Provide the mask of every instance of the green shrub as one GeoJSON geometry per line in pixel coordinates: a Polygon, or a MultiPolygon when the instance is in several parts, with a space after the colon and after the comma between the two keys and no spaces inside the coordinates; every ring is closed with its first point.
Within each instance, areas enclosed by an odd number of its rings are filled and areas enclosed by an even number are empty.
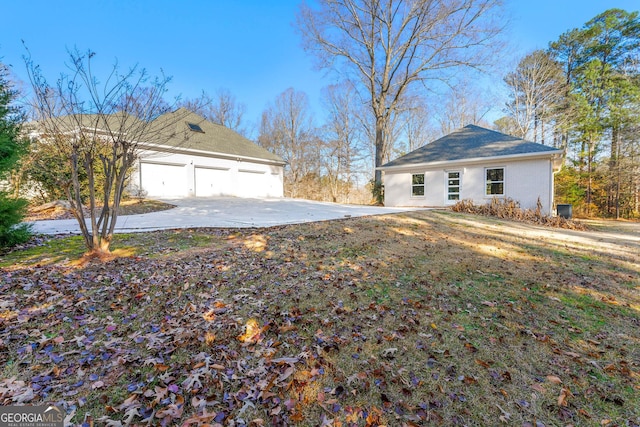
{"type": "Polygon", "coordinates": [[[5,193],[0,192],[0,249],[7,248],[26,242],[30,237],[31,233],[30,226],[26,224],[21,224],[22,219],[26,213],[27,201],[23,199],[16,199],[8,197],[5,193]]]}

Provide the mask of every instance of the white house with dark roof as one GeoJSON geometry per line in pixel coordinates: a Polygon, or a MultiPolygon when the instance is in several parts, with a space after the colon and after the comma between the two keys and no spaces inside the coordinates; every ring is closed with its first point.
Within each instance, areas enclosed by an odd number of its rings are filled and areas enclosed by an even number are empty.
{"type": "Polygon", "coordinates": [[[154,123],[160,131],[154,133],[156,140],[146,144],[143,140],[139,145],[142,149],[139,156],[136,170],[132,174],[130,181],[130,191],[134,193],[140,192],[148,197],[167,198],[223,196],[252,197],[283,197],[283,159],[259,146],[230,129],[208,121],[194,113],[180,109],[173,112],[165,114],[155,119],[154,123]]]}
{"type": "Polygon", "coordinates": [[[383,172],[384,196],[385,206],[445,207],[461,200],[471,200],[476,204],[486,204],[493,198],[510,198],[519,202],[522,208],[535,209],[538,201],[541,200],[543,213],[550,214],[553,206],[554,184],[554,174],[561,166],[562,150],[532,142],[473,125],[469,125],[409,153],[378,168],[383,172]]]}

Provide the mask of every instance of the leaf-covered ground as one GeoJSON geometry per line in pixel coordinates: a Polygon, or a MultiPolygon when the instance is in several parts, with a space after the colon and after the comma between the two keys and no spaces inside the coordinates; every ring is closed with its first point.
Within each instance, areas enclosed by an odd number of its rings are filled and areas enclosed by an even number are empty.
{"type": "MultiPolygon", "coordinates": [[[[65,407],[73,424],[100,425],[344,426],[487,425],[546,426],[587,425],[640,426],[640,235],[636,226],[614,234],[605,227],[591,232],[564,231],[447,212],[417,212],[256,230],[183,230],[120,236],[113,246],[133,255],[105,263],[78,264],[68,252],[64,261],[31,248],[5,255],[0,273],[0,404],[59,404],[65,407]]],[[[75,238],[42,243],[39,249],[78,245],[75,238]]]]}

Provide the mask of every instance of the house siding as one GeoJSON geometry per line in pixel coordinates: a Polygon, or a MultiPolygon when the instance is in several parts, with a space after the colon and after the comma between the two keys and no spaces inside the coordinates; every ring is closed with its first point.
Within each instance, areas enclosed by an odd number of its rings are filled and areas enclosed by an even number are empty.
{"type": "Polygon", "coordinates": [[[552,189],[553,185],[553,177],[551,159],[540,159],[512,160],[502,162],[496,159],[488,159],[486,163],[482,162],[471,164],[460,164],[450,163],[445,166],[431,167],[427,165],[399,170],[384,170],[385,206],[444,207],[448,205],[447,200],[446,173],[450,171],[459,171],[461,175],[460,199],[471,200],[476,204],[487,204],[494,196],[485,196],[485,169],[490,168],[504,168],[504,197],[513,199],[519,202],[521,207],[527,209],[535,209],[539,198],[542,204],[543,213],[550,214],[553,201],[552,189]],[[411,175],[417,173],[425,173],[425,197],[411,197],[411,175]]]}

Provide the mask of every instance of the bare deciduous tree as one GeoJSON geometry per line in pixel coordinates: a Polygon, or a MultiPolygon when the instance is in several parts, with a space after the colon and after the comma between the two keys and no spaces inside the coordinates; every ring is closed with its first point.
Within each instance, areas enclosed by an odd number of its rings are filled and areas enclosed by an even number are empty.
{"type": "Polygon", "coordinates": [[[327,114],[327,122],[325,126],[325,139],[322,162],[328,179],[331,201],[335,202],[339,201],[350,202],[349,195],[354,183],[355,164],[360,161],[360,156],[362,141],[360,128],[356,113],[359,100],[352,86],[348,84],[330,86],[323,91],[323,98],[327,114]]]}
{"type": "MultiPolygon", "coordinates": [[[[375,167],[379,166],[389,159],[384,156],[390,152],[389,123],[409,88],[420,83],[426,86],[430,80],[446,80],[457,67],[478,67],[489,61],[488,50],[484,49],[498,34],[499,28],[492,19],[493,13],[499,4],[499,0],[320,0],[317,10],[303,3],[298,15],[298,24],[306,50],[317,55],[320,67],[338,69],[343,65],[342,71],[359,84],[367,94],[369,105],[375,120],[375,167]]],[[[374,179],[377,186],[381,186],[381,172],[376,170],[374,179]]]]}
{"type": "Polygon", "coordinates": [[[485,92],[481,92],[478,88],[466,81],[463,81],[452,86],[449,91],[442,96],[442,99],[434,109],[434,113],[440,125],[440,129],[441,135],[445,135],[470,124],[488,127],[488,123],[485,122],[484,118],[490,111],[494,104],[489,94],[485,92]]]}
{"type": "Polygon", "coordinates": [[[504,116],[494,121],[494,127],[493,125],[494,130],[498,131],[505,134],[515,136],[520,134],[518,125],[513,117],[509,116],[504,116]]]}
{"type": "MultiPolygon", "coordinates": [[[[153,120],[170,109],[163,97],[170,79],[166,76],[150,78],[146,71],[134,67],[122,73],[116,64],[103,83],[93,74],[92,63],[95,53],[90,51],[83,53],[76,50],[69,52],[69,74],[62,74],[55,85],[50,85],[30,57],[25,59],[34,96],[33,113],[35,120],[32,133],[36,145],[46,145],[54,150],[67,164],[68,174],[61,174],[51,177],[64,190],[78,223],[89,253],[98,256],[108,254],[127,180],[141,149],[159,141],[159,135],[166,134],[167,129],[159,127],[153,120]],[[86,177],[88,194],[84,194],[80,176],[86,177]],[[83,207],[86,202],[89,212],[88,224],[84,217],[83,207]]],[[[164,126],[171,126],[175,123],[164,122],[164,126]]]]}
{"type": "Polygon", "coordinates": [[[221,88],[216,91],[215,95],[212,96],[205,92],[198,99],[192,100],[187,100],[181,103],[182,106],[214,123],[222,125],[239,133],[245,135],[246,131],[243,121],[243,117],[246,111],[246,105],[237,101],[234,95],[227,89],[221,88]]]}
{"type": "Polygon", "coordinates": [[[416,99],[405,111],[403,115],[404,126],[404,133],[407,143],[407,151],[410,152],[434,140],[436,135],[429,117],[431,112],[422,99],[416,99]]]}
{"type": "Polygon", "coordinates": [[[299,92],[291,88],[278,95],[273,104],[269,105],[262,115],[258,143],[265,148],[281,156],[286,162],[285,175],[285,193],[290,197],[304,197],[307,192],[304,186],[304,180],[308,178],[310,174],[318,173],[319,149],[319,144],[309,111],[308,98],[304,92],[299,92]]]}
{"type": "Polygon", "coordinates": [[[531,139],[532,141],[545,143],[545,125],[558,118],[557,111],[559,107],[563,102],[566,96],[566,82],[560,64],[551,58],[550,54],[541,50],[536,50],[523,58],[519,63],[515,71],[507,74],[504,80],[510,91],[510,100],[506,105],[507,113],[514,118],[518,128],[518,137],[531,139]]]}

